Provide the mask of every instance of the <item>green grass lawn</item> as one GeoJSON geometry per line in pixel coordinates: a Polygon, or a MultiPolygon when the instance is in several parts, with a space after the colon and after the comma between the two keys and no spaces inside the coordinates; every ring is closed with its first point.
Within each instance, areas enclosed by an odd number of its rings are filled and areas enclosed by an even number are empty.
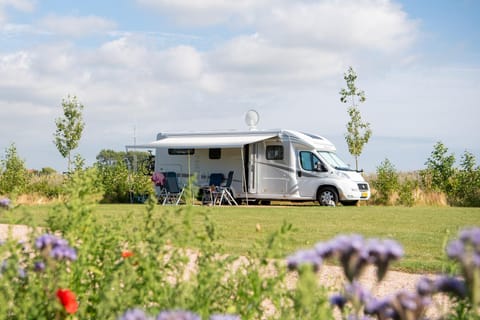
{"type": "MultiPolygon", "coordinates": [[[[394,265],[394,269],[415,272],[439,272],[446,263],[443,246],[446,240],[456,236],[459,229],[466,226],[480,226],[480,208],[422,207],[407,208],[401,207],[380,207],[372,206],[350,207],[290,206],[269,206],[265,207],[255,206],[241,206],[239,207],[193,207],[194,222],[201,226],[201,215],[207,213],[215,223],[225,251],[238,254],[245,254],[253,248],[255,242],[266,239],[268,235],[280,229],[284,221],[292,224],[294,229],[289,240],[282,249],[286,255],[297,249],[310,247],[319,241],[325,241],[339,234],[359,233],[366,237],[393,238],[404,246],[405,256],[402,260],[394,265]],[[261,226],[261,231],[256,230],[257,224],[261,226]]],[[[45,225],[45,219],[52,206],[44,205],[41,206],[22,206],[8,212],[0,212],[0,223],[22,223],[32,225],[45,225]]],[[[128,229],[135,226],[135,215],[146,208],[142,205],[99,205],[95,211],[99,223],[116,219],[128,229]]],[[[158,206],[154,214],[161,215],[165,207],[158,206]]]]}

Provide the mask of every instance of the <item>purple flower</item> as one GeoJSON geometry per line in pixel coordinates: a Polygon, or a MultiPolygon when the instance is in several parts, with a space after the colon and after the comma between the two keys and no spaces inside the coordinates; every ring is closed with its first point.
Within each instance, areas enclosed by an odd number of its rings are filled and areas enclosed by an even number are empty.
{"type": "Polygon", "coordinates": [[[147,316],[143,310],[136,308],[132,309],[130,309],[125,312],[122,316],[117,319],[119,320],[146,320],[151,319],[151,318],[147,316]]]}
{"type": "Polygon", "coordinates": [[[351,301],[357,301],[363,304],[364,303],[371,297],[369,292],[368,292],[359,282],[355,281],[345,286],[345,294],[348,300],[351,301]]]}
{"type": "Polygon", "coordinates": [[[470,227],[472,228],[467,228],[462,230],[460,233],[459,237],[462,242],[466,243],[470,243],[475,246],[480,246],[480,228],[478,227],[470,227]]]}
{"type": "Polygon", "coordinates": [[[452,240],[448,245],[446,249],[448,257],[452,259],[459,260],[461,260],[461,258],[465,253],[465,248],[463,242],[459,240],[452,240]]]}
{"type": "Polygon", "coordinates": [[[318,270],[322,262],[322,259],[313,248],[308,250],[300,250],[291,255],[287,257],[287,265],[290,270],[296,270],[302,265],[312,265],[315,271],[319,271],[318,270]]]}
{"type": "Polygon", "coordinates": [[[439,277],[434,283],[435,289],[439,292],[451,293],[459,297],[460,298],[465,298],[467,294],[467,289],[464,282],[452,277],[439,277]]]}
{"type": "Polygon", "coordinates": [[[403,248],[395,241],[390,239],[386,239],[382,241],[377,239],[369,239],[367,243],[367,249],[370,262],[377,266],[377,276],[378,280],[382,280],[386,273],[391,262],[392,261],[400,259],[403,255],[403,248]]]}
{"type": "Polygon", "coordinates": [[[331,296],[329,300],[329,301],[332,306],[336,306],[340,308],[342,311],[347,301],[347,300],[344,295],[338,294],[334,294],[336,295],[331,296]]]}
{"type": "Polygon", "coordinates": [[[416,288],[417,293],[422,296],[428,296],[434,294],[436,290],[434,280],[431,279],[426,277],[421,277],[417,283],[416,288]]]}
{"type": "Polygon", "coordinates": [[[47,252],[53,258],[57,260],[61,260],[65,259],[73,261],[77,259],[77,255],[75,250],[68,245],[68,241],[50,234],[44,234],[36,239],[35,245],[39,250],[47,252]]]}
{"type": "Polygon", "coordinates": [[[378,299],[374,297],[371,297],[371,298],[367,300],[365,304],[364,309],[365,314],[370,315],[375,315],[380,319],[385,319],[393,317],[394,312],[390,304],[390,298],[382,298],[378,299]]]}
{"type": "Polygon", "coordinates": [[[46,266],[44,262],[42,261],[36,261],[34,264],[34,270],[38,272],[43,272],[45,270],[46,266]]]}
{"type": "Polygon", "coordinates": [[[175,311],[163,311],[159,313],[156,319],[157,320],[201,320],[200,316],[196,314],[189,311],[177,310],[175,311]]]}
{"type": "Polygon", "coordinates": [[[0,207],[2,207],[8,209],[10,207],[11,201],[11,200],[7,198],[3,198],[1,199],[0,200],[0,207]]]}
{"type": "Polygon", "coordinates": [[[209,320],[241,320],[240,316],[238,315],[229,315],[215,314],[210,316],[209,320]]]}

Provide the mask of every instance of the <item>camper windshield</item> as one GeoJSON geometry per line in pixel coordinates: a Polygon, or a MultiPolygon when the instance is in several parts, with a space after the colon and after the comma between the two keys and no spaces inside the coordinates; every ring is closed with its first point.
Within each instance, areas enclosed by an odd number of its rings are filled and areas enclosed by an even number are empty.
{"type": "Polygon", "coordinates": [[[338,170],[351,171],[353,171],[345,162],[338,157],[335,153],[327,151],[319,151],[318,149],[318,152],[325,161],[331,166],[338,170]]]}

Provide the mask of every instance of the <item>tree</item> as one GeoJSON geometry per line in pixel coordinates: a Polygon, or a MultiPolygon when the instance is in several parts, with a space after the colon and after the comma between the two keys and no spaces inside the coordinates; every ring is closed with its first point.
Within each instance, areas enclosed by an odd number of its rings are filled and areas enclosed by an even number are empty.
{"type": "Polygon", "coordinates": [[[376,169],[377,177],[372,183],[377,192],[376,197],[378,198],[378,202],[382,204],[389,204],[390,198],[399,187],[398,174],[394,166],[387,157],[376,169]]]}
{"type": "Polygon", "coordinates": [[[84,123],[82,113],[84,106],[78,101],[76,96],[71,97],[69,94],[66,99],[62,99],[63,117],[55,119],[56,129],[54,142],[58,150],[63,157],[68,159],[68,171],[71,172],[71,152],[78,147],[79,142],[84,128],[84,123]]]}
{"type": "Polygon", "coordinates": [[[5,159],[1,161],[0,176],[0,193],[13,194],[18,194],[24,192],[28,183],[28,173],[25,164],[24,160],[19,158],[16,147],[13,143],[6,151],[5,155],[5,159]]]}
{"type": "Polygon", "coordinates": [[[421,172],[422,181],[424,186],[428,189],[445,192],[448,195],[452,190],[452,178],[455,172],[454,166],[455,160],[455,156],[452,154],[448,154],[448,149],[442,142],[438,142],[434,145],[434,149],[425,164],[427,168],[421,172]]]}
{"type": "Polygon", "coordinates": [[[347,85],[347,89],[343,88],[339,92],[341,97],[340,100],[344,103],[350,102],[350,105],[347,110],[350,120],[347,124],[347,133],[344,135],[351,155],[355,156],[355,167],[358,172],[358,158],[361,154],[364,146],[369,140],[372,133],[369,123],[362,120],[357,101],[363,103],[366,99],[364,91],[359,89],[354,85],[357,78],[356,74],[352,67],[349,67],[348,71],[343,75],[347,85]]]}
{"type": "Polygon", "coordinates": [[[465,151],[461,159],[460,168],[455,174],[453,192],[456,204],[464,206],[473,206],[477,207],[480,206],[480,166],[477,166],[475,157],[472,153],[465,151]]]}

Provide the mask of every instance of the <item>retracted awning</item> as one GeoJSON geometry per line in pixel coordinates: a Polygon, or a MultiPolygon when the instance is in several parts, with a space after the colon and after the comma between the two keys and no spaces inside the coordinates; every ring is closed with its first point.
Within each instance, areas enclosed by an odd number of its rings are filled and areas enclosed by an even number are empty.
{"type": "Polygon", "coordinates": [[[178,135],[166,136],[163,138],[153,142],[145,144],[127,146],[127,149],[134,148],[194,148],[198,149],[217,148],[239,148],[245,145],[265,140],[276,136],[279,134],[270,132],[271,133],[264,133],[240,135],[227,134],[223,135],[198,135],[194,134],[190,135],[178,135]]]}

